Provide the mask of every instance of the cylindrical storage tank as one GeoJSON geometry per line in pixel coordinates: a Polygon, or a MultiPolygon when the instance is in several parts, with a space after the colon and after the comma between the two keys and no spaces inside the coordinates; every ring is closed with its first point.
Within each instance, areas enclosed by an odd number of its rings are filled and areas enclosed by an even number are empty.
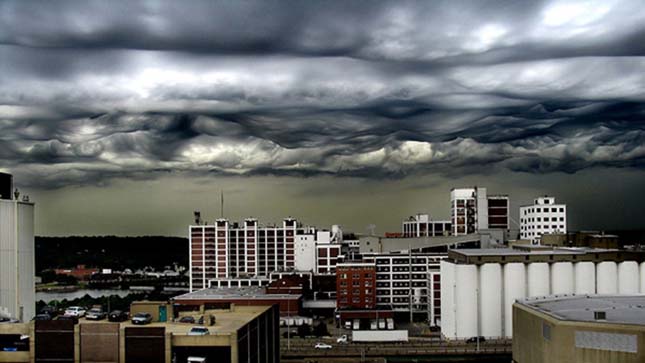
{"type": "Polygon", "coordinates": [[[478,286],[477,265],[457,265],[455,266],[455,280],[456,328],[456,334],[457,338],[466,338],[479,335],[477,327],[478,321],[477,290],[478,286]]]}
{"type": "Polygon", "coordinates": [[[584,262],[579,262],[574,265],[575,285],[575,294],[595,294],[596,288],[596,276],[595,266],[593,262],[586,261],[584,262]]]}
{"type": "Polygon", "coordinates": [[[644,262],[640,264],[640,292],[641,294],[645,294],[645,262],[644,262]]]}
{"type": "Polygon", "coordinates": [[[550,274],[549,263],[529,263],[527,269],[527,297],[533,297],[546,296],[550,295],[550,280],[549,278],[550,274]]]}
{"type": "Polygon", "coordinates": [[[494,263],[488,263],[481,266],[479,272],[479,287],[480,301],[478,314],[480,319],[480,335],[487,337],[502,337],[502,269],[500,264],[494,263]]]}
{"type": "Polygon", "coordinates": [[[441,261],[440,264],[441,312],[441,322],[440,320],[441,332],[446,339],[456,339],[455,324],[455,304],[454,300],[455,288],[454,274],[455,270],[455,264],[447,261],[441,261]]]}
{"type": "Polygon", "coordinates": [[[617,289],[617,266],[615,262],[609,261],[604,261],[596,264],[596,280],[597,284],[596,293],[599,294],[616,294],[618,290],[617,289]]]}
{"type": "Polygon", "coordinates": [[[526,278],[525,265],[522,263],[507,263],[504,267],[503,271],[504,301],[504,335],[507,337],[512,337],[512,307],[515,301],[526,297],[526,278]]]}
{"type": "Polygon", "coordinates": [[[639,268],[638,264],[634,261],[625,261],[618,264],[618,294],[638,294],[640,289],[639,284],[639,268]]]}
{"type": "Polygon", "coordinates": [[[572,294],[574,291],[574,277],[573,264],[570,262],[556,262],[551,265],[551,292],[553,295],[568,294],[572,294]]]}

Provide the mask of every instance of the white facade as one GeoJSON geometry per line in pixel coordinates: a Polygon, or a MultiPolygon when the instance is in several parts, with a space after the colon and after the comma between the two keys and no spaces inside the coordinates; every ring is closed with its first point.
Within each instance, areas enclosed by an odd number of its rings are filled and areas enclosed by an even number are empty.
{"type": "Polygon", "coordinates": [[[0,315],[7,315],[25,321],[31,320],[35,314],[35,287],[34,283],[35,273],[34,244],[34,204],[15,200],[0,199],[0,315]]]}
{"type": "Polygon", "coordinates": [[[316,267],[316,244],[315,239],[313,235],[309,234],[310,235],[296,235],[295,242],[295,269],[298,271],[315,271],[316,267]]]}
{"type": "Polygon", "coordinates": [[[441,286],[439,272],[439,262],[446,258],[446,254],[437,254],[415,253],[411,254],[383,253],[363,254],[363,260],[374,263],[376,267],[376,292],[377,306],[390,307],[396,311],[409,312],[411,308],[413,313],[420,313],[427,314],[427,318],[433,326],[440,319],[441,313],[441,286]]]}
{"type": "Polygon", "coordinates": [[[487,188],[479,187],[471,188],[453,188],[450,193],[451,215],[451,234],[457,236],[475,233],[480,230],[493,229],[509,229],[509,211],[510,201],[508,195],[487,195],[487,188]]]}
{"type": "Polygon", "coordinates": [[[274,272],[287,272],[302,271],[325,274],[334,274],[336,261],[341,251],[342,231],[339,226],[332,226],[332,231],[317,231],[312,227],[303,227],[293,218],[285,218],[280,226],[261,226],[255,218],[247,218],[241,223],[232,223],[225,219],[217,219],[214,224],[193,225],[189,226],[189,291],[193,291],[220,284],[224,281],[252,281],[257,278],[263,281],[274,272]]]}
{"type": "Polygon", "coordinates": [[[525,206],[520,207],[520,239],[531,240],[533,244],[539,244],[542,235],[546,234],[561,233],[567,233],[566,204],[556,204],[555,198],[546,196],[544,197],[536,198],[533,205],[525,206]]]}
{"type": "Polygon", "coordinates": [[[594,262],[586,261],[577,262],[561,261],[551,263],[539,262],[524,263],[514,262],[504,264],[494,263],[485,263],[480,265],[455,263],[449,260],[444,260],[440,262],[441,300],[441,330],[446,339],[466,339],[475,336],[483,336],[489,338],[512,337],[512,306],[519,299],[556,295],[574,295],[578,290],[583,294],[617,294],[622,295],[645,294],[645,262],[639,264],[633,260],[618,263],[611,261],[594,262]]]}
{"type": "Polygon", "coordinates": [[[410,217],[402,222],[402,232],[404,237],[446,236],[452,234],[450,221],[433,221],[428,214],[418,214],[410,217]]]}

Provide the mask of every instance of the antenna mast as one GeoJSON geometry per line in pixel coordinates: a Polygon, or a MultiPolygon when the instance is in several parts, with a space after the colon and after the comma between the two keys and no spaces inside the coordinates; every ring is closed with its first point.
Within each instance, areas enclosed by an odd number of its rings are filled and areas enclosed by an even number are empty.
{"type": "Polygon", "coordinates": [[[220,199],[221,203],[220,208],[220,216],[223,220],[224,216],[224,201],[223,192],[221,189],[221,194],[220,199]]]}

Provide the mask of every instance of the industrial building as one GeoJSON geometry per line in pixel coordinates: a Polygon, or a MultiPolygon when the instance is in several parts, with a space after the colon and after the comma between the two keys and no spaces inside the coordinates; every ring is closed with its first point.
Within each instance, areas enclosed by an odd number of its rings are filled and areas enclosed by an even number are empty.
{"type": "Polygon", "coordinates": [[[166,322],[154,322],[144,326],[133,325],[129,322],[115,323],[104,321],[88,321],[83,319],[76,325],[70,320],[56,320],[14,324],[0,324],[0,362],[22,363],[35,362],[72,362],[87,363],[94,362],[117,363],[159,363],[186,362],[189,357],[204,358],[206,362],[269,362],[280,362],[279,341],[279,315],[277,306],[245,306],[231,305],[227,307],[211,308],[180,312],[178,316],[214,316],[214,324],[206,323],[209,334],[196,336],[189,333],[194,324],[189,324],[166,322]]]}
{"type": "Polygon", "coordinates": [[[569,362],[576,363],[630,363],[645,362],[645,295],[581,295],[576,296],[537,298],[518,301],[513,308],[513,363],[569,362]]]}
{"type": "Polygon", "coordinates": [[[318,231],[312,227],[304,227],[292,218],[285,218],[281,226],[259,226],[257,219],[249,218],[240,224],[232,223],[225,219],[217,219],[213,225],[204,224],[201,220],[200,214],[196,212],[195,225],[189,226],[189,268],[190,276],[189,290],[193,291],[211,286],[211,281],[217,281],[217,285],[226,284],[226,279],[268,278],[271,273],[299,271],[333,275],[335,271],[336,258],[341,252],[342,232],[338,226],[333,226],[331,231],[318,231]]]}
{"type": "Polygon", "coordinates": [[[7,316],[28,322],[35,314],[35,286],[34,282],[35,274],[34,239],[34,203],[30,202],[28,196],[23,196],[21,200],[17,190],[11,194],[13,188],[11,175],[0,173],[0,271],[0,316],[7,316]]]}
{"type": "Polygon", "coordinates": [[[529,240],[534,244],[539,244],[542,236],[550,234],[567,234],[566,204],[556,204],[555,198],[545,196],[534,199],[534,204],[520,207],[520,239],[529,240]]]}
{"type": "Polygon", "coordinates": [[[439,221],[431,220],[429,214],[416,214],[418,215],[411,216],[406,220],[403,221],[402,226],[402,237],[424,237],[445,236],[450,235],[452,231],[451,222],[449,221],[439,221]]]}
{"type": "Polygon", "coordinates": [[[508,229],[510,226],[510,204],[508,195],[488,195],[486,188],[480,187],[475,187],[471,188],[455,188],[451,189],[450,196],[452,231],[452,235],[457,236],[471,234],[475,233],[481,230],[494,229],[508,229]]]}
{"type": "Polygon", "coordinates": [[[474,249],[451,250],[441,264],[441,333],[448,339],[462,339],[476,336],[495,337],[513,337],[512,306],[515,301],[529,297],[570,294],[630,294],[645,293],[645,265],[643,252],[591,249],[567,248],[546,249],[529,246],[525,248],[474,249]]]}

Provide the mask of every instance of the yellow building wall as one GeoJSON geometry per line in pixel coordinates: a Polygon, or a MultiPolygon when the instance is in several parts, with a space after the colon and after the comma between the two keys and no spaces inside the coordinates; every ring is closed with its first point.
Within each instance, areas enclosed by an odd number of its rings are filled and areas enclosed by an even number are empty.
{"type": "Polygon", "coordinates": [[[513,310],[513,361],[519,363],[545,363],[549,362],[568,363],[645,363],[645,326],[621,324],[594,323],[561,321],[544,314],[516,304],[513,310]],[[611,351],[598,349],[578,348],[575,343],[575,331],[582,331],[637,335],[637,353],[611,351]],[[551,339],[545,339],[543,335],[543,325],[550,326],[551,339]]]}

